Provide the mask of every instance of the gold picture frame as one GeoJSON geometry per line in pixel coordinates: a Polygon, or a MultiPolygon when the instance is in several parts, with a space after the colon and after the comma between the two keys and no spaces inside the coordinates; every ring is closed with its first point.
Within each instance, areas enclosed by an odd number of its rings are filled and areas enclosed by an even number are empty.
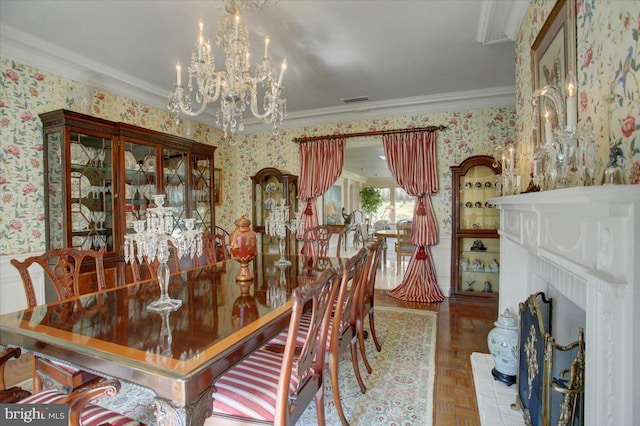
{"type": "MultiPolygon", "coordinates": [[[[576,0],[558,0],[541,29],[531,48],[532,74],[532,92],[547,85],[553,85],[561,89],[568,74],[576,75],[576,21],[575,16],[576,0]]],[[[545,102],[541,101],[538,105],[538,129],[537,134],[538,142],[541,142],[543,124],[542,120],[543,116],[542,110],[545,106],[545,102]]],[[[552,118],[557,121],[557,116],[552,118]]]]}
{"type": "Polygon", "coordinates": [[[223,176],[222,169],[218,168],[214,168],[213,196],[215,205],[221,205],[222,203],[223,196],[222,189],[223,191],[222,182],[223,176]]]}

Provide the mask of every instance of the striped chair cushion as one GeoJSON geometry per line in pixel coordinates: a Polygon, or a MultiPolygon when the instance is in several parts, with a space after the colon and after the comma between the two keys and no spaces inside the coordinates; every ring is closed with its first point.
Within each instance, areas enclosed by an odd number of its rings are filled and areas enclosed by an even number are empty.
{"type": "MultiPolygon", "coordinates": [[[[142,424],[120,414],[96,405],[88,404],[83,409],[81,415],[81,421],[84,426],[93,425],[97,426],[107,424],[114,426],[136,426],[142,424]]],[[[53,390],[44,390],[21,400],[16,404],[52,404],[58,402],[67,396],[67,395],[59,391],[53,390]]]]}
{"type": "MultiPolygon", "coordinates": [[[[215,382],[215,391],[213,395],[213,413],[219,415],[225,415],[269,422],[273,422],[275,415],[275,405],[280,371],[283,363],[282,355],[265,350],[258,350],[228,371],[215,382]]],[[[295,393],[300,382],[300,378],[295,373],[296,368],[294,364],[290,386],[290,393],[295,393]]]]}

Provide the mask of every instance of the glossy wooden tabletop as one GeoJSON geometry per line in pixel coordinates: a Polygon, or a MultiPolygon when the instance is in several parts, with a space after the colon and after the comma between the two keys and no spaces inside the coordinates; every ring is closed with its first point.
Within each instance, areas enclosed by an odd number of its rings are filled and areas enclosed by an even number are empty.
{"type": "Polygon", "coordinates": [[[208,388],[216,377],[278,332],[287,325],[290,308],[289,295],[292,289],[313,279],[319,271],[340,264],[339,259],[319,259],[292,258],[294,267],[278,268],[273,265],[279,255],[259,255],[253,263],[254,281],[242,285],[235,281],[240,266],[233,260],[215,265],[172,275],[169,287],[169,296],[183,301],[180,309],[162,314],[146,310],[146,306],[160,295],[156,280],[131,284],[102,292],[0,316],[0,344],[19,346],[42,355],[65,360],[80,367],[150,387],[161,397],[182,405],[208,388]]]}

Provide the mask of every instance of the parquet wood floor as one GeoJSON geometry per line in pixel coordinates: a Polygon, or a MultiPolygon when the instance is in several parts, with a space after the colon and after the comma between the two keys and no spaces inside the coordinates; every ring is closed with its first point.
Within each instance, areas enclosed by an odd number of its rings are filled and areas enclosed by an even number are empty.
{"type": "Polygon", "coordinates": [[[436,365],[433,426],[479,426],[480,422],[477,405],[470,356],[472,352],[489,353],[486,339],[490,330],[494,327],[493,323],[497,318],[497,302],[479,302],[467,299],[447,298],[441,303],[426,304],[405,302],[388,296],[386,290],[376,290],[375,301],[376,306],[393,306],[434,311],[438,313],[436,353],[436,365]]]}

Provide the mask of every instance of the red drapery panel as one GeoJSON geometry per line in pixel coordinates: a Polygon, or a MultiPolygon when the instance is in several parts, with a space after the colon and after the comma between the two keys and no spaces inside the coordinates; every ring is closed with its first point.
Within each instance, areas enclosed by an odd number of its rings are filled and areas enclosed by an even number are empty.
{"type": "Polygon", "coordinates": [[[344,161],[344,138],[309,142],[299,143],[300,168],[297,197],[301,202],[304,210],[302,215],[304,227],[298,234],[298,238],[302,238],[303,230],[318,225],[316,198],[326,192],[342,173],[344,161]]]}
{"type": "Polygon", "coordinates": [[[420,132],[416,133],[392,134],[383,136],[383,144],[388,166],[398,183],[409,195],[417,197],[413,217],[412,242],[416,247],[411,257],[401,283],[387,294],[400,299],[415,302],[438,302],[443,301],[444,297],[437,284],[437,279],[430,250],[430,246],[438,243],[438,228],[431,201],[431,195],[437,193],[438,187],[436,165],[436,132],[420,132]]]}

